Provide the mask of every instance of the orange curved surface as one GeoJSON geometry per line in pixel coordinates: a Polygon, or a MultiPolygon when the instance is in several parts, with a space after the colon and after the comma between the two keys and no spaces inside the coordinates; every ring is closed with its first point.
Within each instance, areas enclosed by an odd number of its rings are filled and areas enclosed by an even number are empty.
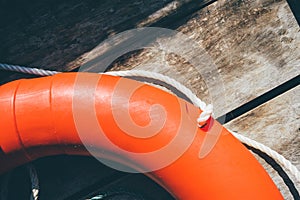
{"type": "Polygon", "coordinates": [[[16,81],[0,86],[0,164],[0,174],[15,167],[42,157],[61,154],[76,155],[94,155],[118,161],[137,169],[150,169],[148,175],[169,191],[175,198],[191,200],[197,199],[210,200],[223,199],[227,200],[238,199],[261,200],[270,199],[275,200],[283,198],[267,173],[247,149],[224,128],[216,121],[212,120],[209,128],[203,129],[198,128],[196,122],[197,117],[201,111],[192,105],[172,95],[151,86],[127,79],[105,75],[82,73],[66,73],[48,77],[16,81]],[[150,154],[159,149],[159,154],[150,154]],[[165,164],[161,169],[156,167],[165,164]],[[166,166],[165,161],[171,161],[166,166]],[[176,159],[172,161],[173,155],[176,159]]]}

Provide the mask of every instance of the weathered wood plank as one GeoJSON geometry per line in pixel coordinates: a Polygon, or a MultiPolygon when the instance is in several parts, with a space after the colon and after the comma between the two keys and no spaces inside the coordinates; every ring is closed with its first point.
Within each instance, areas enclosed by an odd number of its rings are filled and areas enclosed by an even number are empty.
{"type": "MultiPolygon", "coordinates": [[[[146,18],[153,13],[168,4],[172,0],[149,0],[151,1],[135,0],[124,1],[116,0],[108,0],[102,1],[92,0],[82,1],[78,0],[70,1],[66,0],[60,1],[55,1],[49,0],[43,1],[33,0],[29,2],[18,0],[7,1],[7,0],[0,1],[0,60],[1,62],[66,71],[72,70],[75,66],[69,66],[68,64],[86,52],[88,52],[109,35],[135,27],[137,23],[146,18]]],[[[1,79],[6,76],[0,76],[1,79]]]]}
{"type": "MultiPolygon", "coordinates": [[[[243,104],[300,73],[299,60],[299,28],[286,2],[282,1],[244,1],[237,0],[233,1],[219,1],[198,12],[184,25],[178,28],[206,50],[216,64],[222,79],[218,81],[224,84],[226,100],[222,99],[211,99],[207,98],[208,93],[206,85],[201,75],[215,84],[212,76],[201,74],[185,60],[181,59],[179,55],[165,55],[160,51],[154,50],[149,52],[145,51],[122,63],[117,63],[114,69],[127,69],[135,67],[163,72],[187,84],[202,98],[207,101],[214,101],[217,117],[243,104]],[[166,66],[156,69],[142,65],[156,63],[166,66]]],[[[6,53],[2,54],[2,60],[9,62],[33,66],[46,66],[55,69],[69,70],[79,66],[92,59],[97,53],[88,50],[103,40],[107,35],[131,28],[143,22],[142,18],[149,19],[144,13],[134,15],[134,24],[127,18],[119,18],[126,12],[135,12],[145,7],[143,3],[134,1],[127,4],[128,10],[117,3],[116,7],[121,10],[116,12],[121,14],[105,16],[105,13],[115,4],[104,3],[101,8],[96,5],[89,14],[85,14],[90,7],[90,3],[83,3],[75,2],[73,7],[63,2],[58,7],[67,7],[57,11],[55,6],[44,14],[48,17],[43,26],[39,23],[46,17],[37,16],[37,22],[29,23],[25,33],[19,33],[12,31],[18,24],[9,26],[4,30],[4,34],[13,34],[9,37],[4,35],[1,49],[6,53]],[[106,31],[103,24],[110,16],[112,21],[107,27],[113,32],[106,31]],[[27,30],[43,28],[45,24],[49,24],[46,29],[35,33],[27,30]],[[53,28],[52,18],[57,18],[60,23],[58,27],[53,28]],[[128,24],[119,29],[113,29],[114,26],[123,23],[128,24]],[[71,17],[73,13],[79,14],[73,19],[63,19],[71,17]],[[39,38],[36,42],[31,38],[36,38],[40,33],[39,38]],[[47,55],[52,47],[52,55],[47,55]],[[103,15],[108,18],[99,20],[103,15]],[[30,38],[20,42],[22,38],[30,38]],[[71,30],[65,30],[69,25],[71,30]],[[79,11],[83,9],[83,14],[79,11]],[[53,49],[53,45],[58,47],[53,49]]],[[[182,55],[199,56],[199,52],[187,47],[182,47],[182,55]]],[[[176,38],[166,43],[175,46],[178,42],[176,38]]],[[[153,2],[154,6],[151,11],[164,6],[153,2]]],[[[197,67],[205,67],[202,62],[197,67]]]]}
{"type": "MultiPolygon", "coordinates": [[[[300,86],[295,88],[243,115],[225,125],[228,128],[239,133],[264,144],[275,150],[291,161],[295,165],[300,169],[300,95],[300,86]]],[[[263,165],[271,175],[276,183],[286,196],[286,199],[292,199],[285,185],[277,174],[266,164],[263,165]]],[[[300,183],[297,183],[298,189],[300,188],[300,183]]],[[[294,179],[296,177],[290,177],[294,179]]]]}
{"type": "MultiPolygon", "coordinates": [[[[128,59],[124,62],[115,63],[113,69],[130,69],[134,68],[160,72],[171,76],[192,88],[195,93],[204,100],[209,101],[207,87],[204,82],[203,76],[214,85],[221,81],[224,86],[226,99],[212,99],[216,109],[217,117],[247,102],[295,76],[300,74],[300,40],[299,27],[294,17],[285,1],[236,1],[219,1],[198,12],[187,24],[182,26],[178,29],[190,37],[201,47],[205,49],[208,53],[218,69],[217,73],[221,76],[221,80],[214,80],[215,73],[200,74],[196,68],[197,67],[205,68],[209,72],[209,66],[200,62],[198,66],[193,66],[186,60],[181,57],[188,55],[191,57],[196,56],[203,56],[202,52],[197,51],[189,46],[181,45],[180,41],[177,37],[158,41],[159,45],[169,46],[180,49],[182,56],[171,54],[166,55],[161,51],[157,49],[144,51],[128,59]],[[180,47],[176,46],[180,43],[180,47]]],[[[91,59],[98,53],[96,48],[92,53],[86,55],[87,60],[91,59]]],[[[97,49],[103,50],[105,46],[101,46],[97,49]]],[[[215,90],[220,90],[220,87],[216,87],[215,90]]]]}
{"type": "MultiPolygon", "coordinates": [[[[192,18],[187,25],[184,25],[178,29],[191,36],[208,52],[217,66],[222,77],[222,82],[225,86],[226,94],[226,101],[213,99],[216,108],[222,108],[216,112],[218,116],[252,99],[262,93],[290,78],[295,74],[299,73],[299,68],[297,63],[299,55],[299,34],[292,34],[298,30],[295,21],[285,2],[276,3],[270,2],[266,2],[256,3],[256,1],[250,3],[237,1],[235,2],[218,2],[199,12],[196,17],[192,18]],[[269,23],[269,19],[276,14],[279,8],[289,14],[283,19],[278,18],[275,22],[269,23]],[[264,38],[263,36],[268,29],[270,29],[268,36],[264,38]],[[243,13],[239,10],[250,10],[247,14],[243,13]],[[234,6],[239,6],[241,9],[234,9],[234,6]],[[287,52],[284,52],[283,46],[287,48],[287,52]],[[290,57],[291,51],[296,55],[290,57]],[[283,34],[292,35],[292,37],[287,37],[283,34]],[[287,41],[292,43],[286,46],[287,41]],[[218,19],[214,21],[208,19],[218,19]],[[224,55],[220,55],[223,50],[224,55]],[[221,101],[221,105],[217,104],[221,101]],[[238,85],[241,87],[234,87],[238,85]],[[251,85],[250,89],[247,87],[251,85]]],[[[200,74],[187,63],[182,63],[178,57],[167,55],[165,59],[156,51],[133,57],[130,61],[120,66],[123,68],[133,67],[138,65],[140,69],[144,64],[155,63],[163,64],[165,68],[159,70],[173,76],[178,72],[177,79],[189,84],[198,94],[203,100],[210,101],[206,97],[208,93],[206,86],[200,74]],[[172,72],[165,72],[170,71],[170,66],[174,71],[172,72]]],[[[64,70],[73,68],[82,64],[91,59],[90,55],[94,55],[95,50],[78,58],[66,65],[62,64],[64,70]]],[[[63,59],[57,59],[57,55],[61,56],[61,52],[55,52],[56,57],[52,58],[40,58],[36,62],[65,62],[67,56],[63,56],[63,59]]],[[[193,53],[193,49],[185,48],[181,47],[184,55],[197,56],[197,51],[193,53]]],[[[83,37],[83,44],[76,44],[77,49],[86,43],[87,38],[83,37]]],[[[169,42],[171,46],[179,43],[176,40],[169,42]]],[[[65,11],[68,15],[72,10],[73,9],[65,11]]],[[[28,51],[29,59],[33,56],[28,51]]],[[[26,59],[28,56],[21,56],[22,59],[26,59]]],[[[213,81],[213,77],[208,77],[208,79],[213,81]]],[[[94,25],[95,21],[88,22],[94,25]]],[[[87,21],[78,22],[85,24],[87,21]]],[[[86,26],[82,25],[84,31],[86,26]]],[[[149,70],[156,70],[150,67],[149,70]]],[[[67,34],[63,36],[69,38],[67,34]]],[[[92,40],[97,43],[96,39],[92,40]]]]}

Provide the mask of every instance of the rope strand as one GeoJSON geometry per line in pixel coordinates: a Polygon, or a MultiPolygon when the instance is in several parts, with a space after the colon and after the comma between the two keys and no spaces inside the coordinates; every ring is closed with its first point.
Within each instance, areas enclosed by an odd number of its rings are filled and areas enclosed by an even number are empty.
{"type": "Polygon", "coordinates": [[[39,198],[39,182],[37,172],[35,168],[32,164],[28,164],[27,167],[29,172],[31,183],[31,191],[30,200],[38,200],[39,198]]]}
{"type": "Polygon", "coordinates": [[[22,73],[35,75],[42,76],[50,76],[55,74],[62,73],[60,72],[47,70],[35,68],[31,68],[15,65],[11,65],[0,63],[0,69],[10,71],[18,72],[22,73]]]}

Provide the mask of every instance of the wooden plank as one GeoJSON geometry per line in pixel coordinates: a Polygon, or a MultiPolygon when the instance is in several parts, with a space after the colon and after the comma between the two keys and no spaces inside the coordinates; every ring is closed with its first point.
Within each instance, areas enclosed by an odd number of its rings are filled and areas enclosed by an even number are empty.
{"type": "Polygon", "coordinates": [[[146,1],[138,0],[121,1],[117,0],[106,0],[101,2],[92,0],[84,1],[77,0],[71,1],[50,1],[52,0],[40,1],[34,0],[29,3],[18,0],[8,1],[5,0],[0,2],[0,22],[1,26],[0,33],[0,58],[1,62],[24,65],[67,71],[73,68],[66,65],[84,53],[89,51],[109,35],[118,32],[133,28],[137,23],[161,8],[168,4],[170,0],[161,1],[157,0],[146,1]]]}
{"type": "MultiPolygon", "coordinates": [[[[216,0],[205,0],[198,2],[190,0],[181,0],[175,1],[167,0],[161,1],[151,0],[146,2],[138,0],[131,0],[124,3],[117,1],[101,1],[101,3],[92,0],[83,2],[79,1],[74,1],[70,2],[60,1],[55,2],[51,1],[32,1],[30,5],[19,0],[7,1],[0,1],[0,22],[1,26],[0,33],[0,61],[4,62],[47,69],[52,69],[62,71],[69,71],[80,66],[85,59],[85,57],[81,55],[88,52],[104,39],[108,36],[134,27],[159,25],[171,27],[177,27],[186,22],[187,16],[216,0]]],[[[1,84],[24,77],[31,77],[22,74],[14,73],[0,73],[1,84]]]]}
{"type": "MultiPolygon", "coordinates": [[[[176,55],[172,54],[164,55],[164,52],[156,49],[152,50],[146,50],[125,60],[114,64],[114,69],[133,69],[131,68],[144,69],[163,73],[175,78],[191,88],[201,98],[209,102],[212,101],[215,105],[217,117],[241,105],[266,92],[299,74],[300,70],[299,64],[300,58],[300,40],[299,27],[294,17],[285,1],[253,1],[255,0],[241,1],[236,0],[234,1],[219,1],[198,12],[189,22],[178,29],[189,36],[207,52],[218,69],[217,74],[221,75],[221,79],[214,80],[215,73],[200,74],[196,68],[197,67],[205,68],[209,72],[209,66],[204,62],[195,67],[181,57],[188,55],[191,57],[196,56],[203,56],[202,52],[197,51],[189,46],[180,45],[176,47],[181,42],[177,37],[158,41],[159,45],[170,46],[174,48],[179,48],[183,55],[176,55]],[[212,85],[217,85],[220,81],[224,85],[225,99],[221,96],[214,99],[207,98],[209,94],[203,76],[210,81],[212,85]],[[153,66],[159,64],[163,65],[157,67],[153,66]]],[[[94,50],[91,54],[86,54],[86,60],[93,59],[99,49],[103,50],[105,46],[99,46],[99,48],[94,50]]],[[[214,90],[221,92],[220,87],[215,87],[214,90]]]]}
{"type": "MultiPolygon", "coordinates": [[[[218,69],[221,79],[216,81],[208,74],[201,74],[186,61],[175,55],[165,55],[159,50],[145,51],[129,58],[127,57],[124,62],[114,64],[114,69],[129,69],[135,67],[161,72],[173,77],[191,87],[199,96],[208,102],[212,101],[215,105],[217,117],[247,102],[300,73],[299,60],[300,59],[298,26],[286,2],[282,1],[272,1],[268,0],[260,1],[249,0],[245,1],[237,0],[233,1],[219,1],[194,14],[189,21],[177,29],[190,37],[208,52],[218,69]],[[201,75],[206,77],[215,86],[218,81],[224,84],[225,97],[210,99],[208,95],[207,87],[201,75]],[[144,65],[154,63],[163,64],[164,68],[145,67],[144,65]]],[[[133,1],[127,5],[128,9],[121,5],[117,4],[116,8],[111,7],[114,3],[105,3],[92,9],[91,14],[86,13],[92,4],[76,2],[70,5],[64,2],[46,12],[47,20],[43,23],[27,23],[28,28],[25,30],[42,28],[45,24],[49,24],[46,29],[35,33],[28,31],[24,33],[10,30],[15,30],[19,23],[13,24],[4,29],[4,35],[3,40],[0,44],[8,51],[3,54],[1,59],[8,62],[33,66],[42,66],[60,70],[69,70],[79,66],[91,60],[97,55],[98,50],[88,51],[110,34],[117,33],[140,24],[152,13],[164,5],[153,2],[153,6],[147,10],[144,3],[133,1]],[[115,13],[121,13],[112,18],[109,27],[113,32],[105,31],[100,28],[107,22],[101,18],[109,9],[117,9],[115,13]],[[135,12],[146,8],[145,13],[134,15],[132,21],[127,18],[119,18],[127,12],[135,12]],[[50,19],[57,18],[60,26],[56,28],[50,19]],[[74,19],[63,20],[72,17],[74,12],[78,14],[74,19]],[[49,37],[55,41],[44,40],[49,37]],[[70,30],[66,30],[67,26],[72,26],[70,30]],[[60,7],[67,7],[63,10],[59,10],[60,7]],[[37,36],[39,42],[34,42],[37,36]],[[117,26],[124,23],[129,25],[117,26]],[[20,42],[22,37],[27,39],[20,42]],[[90,32],[95,26],[97,29],[90,32]],[[83,12],[77,11],[83,8],[83,12]],[[57,45],[56,49],[51,45],[57,45]],[[114,29],[114,25],[119,27],[114,29]],[[50,49],[52,53],[48,55],[50,49]]],[[[188,46],[181,49],[183,55],[200,56],[198,51],[194,51],[188,46]]],[[[178,44],[178,40],[173,38],[165,43],[171,46],[178,44]]],[[[37,21],[42,21],[46,17],[35,15],[33,11],[32,16],[37,17],[37,21]]],[[[208,67],[199,62],[199,67],[208,67]]],[[[220,90],[218,86],[214,91],[220,90]]],[[[46,9],[42,7],[42,13],[46,9]]]]}
{"type": "MultiPolygon", "coordinates": [[[[260,106],[225,125],[229,129],[237,132],[248,137],[264,144],[270,147],[284,156],[300,169],[300,95],[300,86],[295,88],[260,106]]],[[[267,164],[261,160],[260,161],[267,170],[287,199],[293,199],[284,183],[275,171],[267,164]]],[[[300,187],[300,183],[295,184],[299,190],[300,187]]],[[[290,178],[295,180],[295,176],[290,178]]]]}

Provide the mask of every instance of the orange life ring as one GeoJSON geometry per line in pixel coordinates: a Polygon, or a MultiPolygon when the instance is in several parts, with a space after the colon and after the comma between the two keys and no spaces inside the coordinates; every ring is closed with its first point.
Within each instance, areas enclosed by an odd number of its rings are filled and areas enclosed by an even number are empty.
{"type": "Polygon", "coordinates": [[[14,81],[0,87],[0,157],[1,161],[0,174],[8,170],[41,157],[60,154],[81,155],[92,155],[85,147],[90,146],[97,150],[113,153],[99,155],[122,162],[116,154],[121,154],[140,168],[150,169],[162,160],[168,160],[172,153],[186,144],[186,139],[192,141],[182,154],[168,165],[146,174],[152,178],[165,188],[177,199],[207,199],[211,200],[222,199],[247,199],[252,200],[283,199],[279,191],[263,168],[246,148],[224,128],[216,121],[212,120],[209,128],[205,130],[198,127],[196,123],[197,116],[201,111],[189,103],[157,88],[131,80],[113,76],[85,73],[64,73],[49,77],[14,81]],[[116,146],[126,151],[146,154],[162,148],[174,138],[180,128],[184,127],[184,134],[179,137],[169,151],[162,152],[159,158],[149,160],[149,157],[136,157],[122,152],[118,152],[109,145],[97,139],[97,133],[93,131],[89,132],[89,120],[81,128],[75,123],[80,117],[84,120],[89,111],[84,108],[86,102],[91,101],[90,94],[94,94],[93,102],[97,121],[107,137],[116,146]],[[130,134],[116,122],[116,118],[126,124],[131,119],[138,127],[124,127],[134,131],[141,131],[143,127],[151,126],[151,118],[149,112],[155,104],[163,105],[165,120],[158,116],[154,116],[164,123],[160,123],[164,126],[156,130],[157,134],[150,136],[147,131],[141,133],[141,138],[130,134]],[[217,131],[221,131],[218,139],[209,153],[205,156],[199,159],[199,152],[209,131],[213,134],[217,131]],[[135,92],[130,95],[128,113],[115,111],[124,107],[122,99],[128,99],[127,85],[136,84],[135,92]],[[79,101],[75,110],[83,116],[74,115],[74,101],[79,101]],[[97,83],[95,88],[89,88],[92,82],[97,83]],[[181,123],[181,120],[185,120],[189,127],[181,123]],[[86,131],[86,134],[79,133],[79,129],[86,131]],[[117,101],[113,100],[114,95],[117,95],[117,101]],[[117,93],[115,87],[119,87],[117,93]],[[183,115],[187,119],[182,119],[183,115]],[[196,134],[191,134],[194,130],[196,134]]]}

